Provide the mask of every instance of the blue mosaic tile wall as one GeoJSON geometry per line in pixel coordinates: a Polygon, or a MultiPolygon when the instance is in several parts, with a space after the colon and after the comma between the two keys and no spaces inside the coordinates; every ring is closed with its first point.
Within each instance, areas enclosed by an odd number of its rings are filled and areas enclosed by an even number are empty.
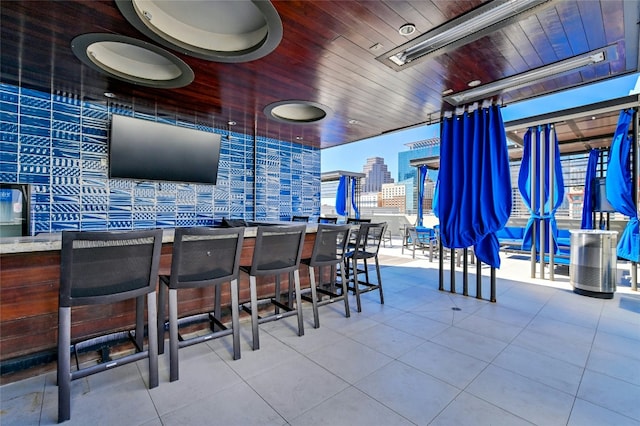
{"type": "Polygon", "coordinates": [[[191,226],[208,226],[225,217],[253,220],[288,220],[293,214],[315,216],[320,214],[320,150],[289,142],[257,136],[254,159],[254,141],[252,136],[240,133],[229,133],[197,123],[189,123],[137,112],[129,105],[97,104],[0,83],[0,182],[31,184],[31,234],[69,230],[123,230],[162,227],[191,226]],[[167,182],[137,182],[129,180],[108,178],[108,126],[113,112],[228,135],[222,139],[217,185],[186,184],[167,182]]]}

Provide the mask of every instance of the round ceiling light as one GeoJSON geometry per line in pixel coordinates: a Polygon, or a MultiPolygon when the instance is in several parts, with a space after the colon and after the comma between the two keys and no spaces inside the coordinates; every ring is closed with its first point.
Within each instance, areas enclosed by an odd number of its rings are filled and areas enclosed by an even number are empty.
{"type": "Polygon", "coordinates": [[[415,33],[416,29],[415,25],[410,23],[408,23],[401,26],[398,31],[400,35],[405,36],[409,36],[415,33]]]}
{"type": "Polygon", "coordinates": [[[280,43],[283,33],[282,22],[274,6],[268,1],[214,1],[192,0],[116,0],[116,4],[126,19],[137,29],[158,43],[186,54],[203,59],[220,62],[245,62],[258,59],[273,51],[280,43]]]}
{"type": "Polygon", "coordinates": [[[74,53],[83,63],[96,70],[118,79],[143,86],[162,88],[176,88],[186,86],[194,80],[194,74],[190,67],[179,58],[163,49],[149,43],[132,38],[114,34],[90,33],[75,37],[70,45],[74,53]]]}
{"type": "Polygon", "coordinates": [[[269,118],[277,121],[292,124],[306,124],[318,122],[330,116],[331,110],[326,106],[315,102],[296,100],[291,100],[287,101],[282,101],[273,103],[267,106],[264,110],[265,115],[269,118]]]}

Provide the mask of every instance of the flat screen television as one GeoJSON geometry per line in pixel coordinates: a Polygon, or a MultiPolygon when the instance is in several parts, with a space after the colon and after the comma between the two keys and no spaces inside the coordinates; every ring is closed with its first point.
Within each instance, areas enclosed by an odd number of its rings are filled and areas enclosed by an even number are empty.
{"type": "Polygon", "coordinates": [[[120,178],[144,181],[167,181],[212,184],[216,184],[220,150],[221,136],[213,133],[114,114],[112,117],[109,150],[109,174],[111,178],[120,178]]]}

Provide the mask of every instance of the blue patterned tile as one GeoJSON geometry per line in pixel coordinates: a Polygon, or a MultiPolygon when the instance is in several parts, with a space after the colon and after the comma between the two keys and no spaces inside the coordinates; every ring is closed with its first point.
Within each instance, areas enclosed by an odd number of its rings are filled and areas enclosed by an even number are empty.
{"type": "Polygon", "coordinates": [[[108,225],[108,229],[113,230],[128,230],[133,229],[133,222],[130,220],[109,220],[108,225]]]}
{"type": "Polygon", "coordinates": [[[80,218],[79,212],[59,212],[53,213],[52,211],[51,216],[51,221],[54,222],[78,222],[80,218]]]}
{"type": "MultiPolygon", "coordinates": [[[[62,113],[80,118],[81,109],[78,103],[74,104],[72,102],[69,98],[55,96],[53,104],[54,115],[55,117],[55,113],[62,113]]],[[[74,101],[77,102],[77,100],[74,101]]]]}
{"type": "Polygon", "coordinates": [[[131,204],[130,203],[124,204],[115,204],[112,199],[109,205],[109,210],[110,214],[112,213],[117,214],[122,213],[131,215],[130,214],[133,208],[131,204]]]}
{"type": "MultiPolygon", "coordinates": [[[[74,141],[78,142],[81,140],[81,136],[79,133],[75,132],[58,129],[53,129],[52,133],[52,137],[54,140],[58,139],[64,141],[74,141]]],[[[73,146],[80,147],[79,142],[73,146]]]]}
{"type": "Polygon", "coordinates": [[[70,203],[54,202],[51,206],[51,212],[55,218],[58,214],[75,214],[80,212],[80,205],[77,203],[70,203]]]}
{"type": "MultiPolygon", "coordinates": [[[[17,171],[17,165],[18,157],[17,153],[13,152],[9,152],[2,150],[0,150],[0,162],[8,164],[12,164],[15,168],[17,171]]],[[[6,166],[2,169],[6,171],[7,171],[6,166]]]]}
{"type": "Polygon", "coordinates": [[[156,219],[156,215],[154,211],[147,212],[143,212],[135,211],[132,216],[134,221],[134,222],[141,221],[154,221],[154,223],[156,219]]]}
{"type": "Polygon", "coordinates": [[[67,122],[63,121],[55,120],[52,124],[52,128],[54,131],[71,132],[80,132],[80,126],[77,124],[67,122]]]}
{"type": "Polygon", "coordinates": [[[154,220],[150,220],[146,221],[144,220],[138,221],[134,220],[133,223],[133,228],[136,229],[151,229],[156,228],[156,221],[154,220]]]}
{"type": "Polygon", "coordinates": [[[105,220],[101,221],[97,220],[82,220],[81,225],[83,231],[102,231],[108,228],[108,222],[105,220]]]}
{"type": "Polygon", "coordinates": [[[81,214],[81,220],[84,224],[85,221],[99,221],[106,222],[107,220],[107,214],[105,213],[93,213],[85,212],[81,214]]]}
{"type": "Polygon", "coordinates": [[[58,232],[74,230],[80,230],[80,225],[79,221],[75,220],[77,221],[52,221],[51,224],[51,232],[58,232]]]}
{"type": "Polygon", "coordinates": [[[47,233],[52,232],[51,227],[49,221],[39,220],[33,219],[32,225],[34,230],[35,234],[42,233],[47,233]]]}
{"type": "Polygon", "coordinates": [[[82,203],[81,206],[81,212],[86,213],[105,213],[105,217],[106,217],[106,213],[108,210],[108,203],[93,204],[84,202],[84,198],[82,203]]]}
{"type": "Polygon", "coordinates": [[[0,181],[10,183],[17,183],[18,181],[18,177],[17,170],[8,170],[12,168],[13,168],[17,169],[17,165],[3,165],[3,166],[0,170],[0,181]]]}

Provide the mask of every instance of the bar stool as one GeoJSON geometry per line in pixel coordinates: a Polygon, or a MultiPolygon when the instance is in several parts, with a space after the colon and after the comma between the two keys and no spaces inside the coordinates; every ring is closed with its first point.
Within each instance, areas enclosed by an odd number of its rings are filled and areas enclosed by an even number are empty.
{"type": "Polygon", "coordinates": [[[282,226],[258,226],[251,266],[241,266],[240,269],[249,274],[250,282],[250,308],[243,304],[241,308],[251,314],[253,345],[254,350],[259,349],[259,335],[258,324],[276,320],[293,315],[297,315],[298,323],[298,335],[302,336],[304,331],[301,302],[299,269],[306,231],[306,225],[302,225],[282,226]],[[275,295],[267,301],[274,305],[274,313],[260,318],[258,314],[257,276],[275,276],[275,295]],[[288,303],[282,303],[280,291],[281,277],[283,273],[288,273],[288,303]],[[295,293],[295,308],[292,298],[295,293]],[[280,309],[286,311],[281,314],[280,309]]]}
{"type": "Polygon", "coordinates": [[[156,316],[156,288],[162,241],[162,229],[152,230],[120,232],[89,232],[63,231],[62,236],[58,328],[58,355],[57,372],[58,394],[58,422],[70,420],[70,391],[71,381],[146,358],[149,360],[149,389],[158,386],[158,368],[156,316]],[[136,326],[134,332],[122,332],[93,338],[80,343],[71,344],[71,322],[72,307],[115,303],[131,299],[136,299],[136,326]],[[137,348],[135,353],[111,360],[107,349],[102,351],[101,363],[80,369],[77,352],[83,347],[107,346],[111,342],[122,340],[126,336],[130,337],[137,348]],[[144,330],[144,295],[147,295],[147,307],[148,345],[147,350],[143,350],[144,330]],[[70,354],[72,349],[76,354],[77,370],[72,372],[70,354]]]}
{"type": "Polygon", "coordinates": [[[380,303],[384,305],[384,298],[380,271],[378,257],[379,248],[387,226],[386,222],[381,223],[361,223],[355,238],[355,244],[352,250],[348,251],[345,256],[345,265],[348,269],[348,288],[356,295],[357,311],[361,313],[361,303],[360,294],[378,289],[380,297],[380,303]],[[377,283],[372,283],[369,278],[369,269],[367,260],[374,259],[377,278],[377,283]],[[358,261],[363,260],[363,268],[358,269],[358,261]],[[359,278],[359,274],[364,274],[364,281],[359,278]]]}
{"type": "Polygon", "coordinates": [[[292,222],[308,222],[309,220],[309,216],[307,216],[294,215],[291,219],[292,222]]]}
{"type": "Polygon", "coordinates": [[[303,299],[312,303],[314,318],[314,329],[319,327],[318,307],[340,300],[344,300],[345,310],[345,316],[350,318],[350,312],[348,298],[347,283],[344,268],[340,268],[342,290],[339,295],[336,291],[336,281],[337,269],[344,261],[347,246],[350,236],[351,226],[345,225],[318,224],[316,236],[311,257],[307,259],[302,259],[302,263],[308,265],[310,281],[311,297],[302,294],[303,299]],[[330,279],[328,283],[316,284],[315,275],[315,270],[317,266],[320,280],[322,280],[322,269],[325,265],[330,267],[330,279]],[[318,300],[317,293],[329,296],[329,298],[318,300]]]}
{"type": "Polygon", "coordinates": [[[337,224],[338,218],[336,217],[323,217],[319,216],[317,219],[317,223],[332,224],[337,224]]]}
{"type": "Polygon", "coordinates": [[[239,320],[238,304],[239,266],[245,228],[216,229],[201,227],[194,228],[176,228],[174,237],[171,270],[170,276],[161,275],[158,314],[158,332],[159,352],[164,353],[165,308],[167,296],[169,301],[170,359],[170,381],[179,380],[179,349],[216,338],[233,334],[233,359],[240,359],[239,320]],[[178,304],[177,293],[179,289],[214,287],[214,312],[189,316],[178,319],[178,304]],[[207,318],[210,323],[210,333],[190,338],[185,338],[179,334],[179,326],[207,318]],[[231,329],[221,322],[221,288],[226,283],[230,283],[231,309],[231,329]]]}

